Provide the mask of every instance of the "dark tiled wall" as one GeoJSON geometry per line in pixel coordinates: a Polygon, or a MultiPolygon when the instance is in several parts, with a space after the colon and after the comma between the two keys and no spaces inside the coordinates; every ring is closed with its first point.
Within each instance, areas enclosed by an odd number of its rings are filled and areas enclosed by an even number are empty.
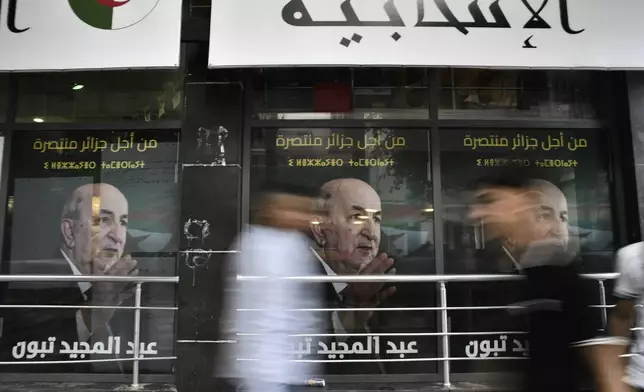
{"type": "MultiPolygon", "coordinates": [[[[241,197],[241,141],[243,117],[243,97],[241,84],[233,82],[212,82],[188,81],[185,92],[187,105],[181,143],[182,167],[182,230],[187,230],[191,239],[184,232],[179,259],[178,320],[176,383],[179,392],[214,392],[216,389],[212,377],[217,344],[212,342],[219,339],[219,318],[222,302],[221,288],[223,262],[234,252],[233,241],[239,230],[241,197]],[[229,130],[224,145],[226,164],[211,164],[217,156],[218,148],[216,131],[221,126],[229,130]],[[213,146],[210,150],[204,148],[203,132],[199,132],[200,127],[211,129],[213,133],[207,142],[213,146]],[[202,137],[201,146],[197,140],[202,137]]],[[[198,75],[198,80],[204,80],[204,75],[198,75]]]]}

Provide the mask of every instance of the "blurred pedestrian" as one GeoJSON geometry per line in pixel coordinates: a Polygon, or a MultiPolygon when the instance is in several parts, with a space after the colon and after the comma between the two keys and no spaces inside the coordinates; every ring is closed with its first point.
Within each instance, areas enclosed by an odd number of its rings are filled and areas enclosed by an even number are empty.
{"type": "Polygon", "coordinates": [[[240,237],[241,253],[233,259],[236,275],[258,278],[232,282],[232,290],[226,299],[227,317],[231,322],[228,329],[234,328],[236,339],[236,343],[229,344],[224,360],[218,363],[225,365],[234,365],[234,371],[227,376],[239,379],[248,392],[283,392],[304,384],[307,378],[321,373],[316,364],[297,360],[296,352],[297,342],[304,339],[292,336],[296,334],[318,334],[323,332],[320,315],[312,311],[293,311],[297,309],[323,308],[321,288],[318,284],[280,278],[291,276],[311,276],[317,274],[317,265],[309,247],[308,237],[304,233],[308,232],[312,220],[322,212],[314,210],[318,204],[311,198],[286,194],[271,193],[263,196],[253,213],[253,223],[240,237]]]}
{"type": "Polygon", "coordinates": [[[578,347],[593,346],[596,341],[597,329],[587,306],[577,266],[567,248],[567,208],[562,208],[561,197],[552,199],[559,192],[554,192],[552,184],[513,173],[483,183],[471,208],[470,217],[481,222],[487,237],[510,240],[518,271],[526,277],[522,292],[523,301],[515,313],[526,317],[529,331],[528,339],[530,354],[525,390],[532,392],[569,392],[577,390],[582,373],[578,347]]]}
{"type": "Polygon", "coordinates": [[[618,251],[616,257],[616,271],[620,274],[614,290],[614,294],[617,300],[615,308],[612,309],[609,320],[609,331],[612,336],[628,341],[635,335],[635,340],[631,346],[631,357],[627,360],[622,359],[618,356],[626,353],[628,344],[618,345],[610,352],[605,353],[608,357],[605,362],[613,371],[611,391],[616,392],[622,390],[644,390],[644,358],[642,354],[644,350],[644,332],[640,329],[644,326],[642,310],[644,303],[644,242],[640,242],[624,247],[618,251]],[[634,333],[630,332],[633,326],[638,327],[634,333]]]}

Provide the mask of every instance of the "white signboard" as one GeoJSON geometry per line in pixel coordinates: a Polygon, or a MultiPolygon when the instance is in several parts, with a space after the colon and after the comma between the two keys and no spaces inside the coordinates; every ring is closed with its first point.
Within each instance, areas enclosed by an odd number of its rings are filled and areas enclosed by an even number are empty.
{"type": "Polygon", "coordinates": [[[644,68],[644,35],[642,28],[644,1],[640,0],[260,0],[218,0],[213,2],[209,62],[211,67],[289,66],[293,65],[442,66],[536,68],[614,68],[625,69],[644,68]]]}
{"type": "Polygon", "coordinates": [[[182,5],[180,0],[0,0],[0,71],[24,71],[125,68],[167,68],[178,67],[179,61],[182,5]]]}

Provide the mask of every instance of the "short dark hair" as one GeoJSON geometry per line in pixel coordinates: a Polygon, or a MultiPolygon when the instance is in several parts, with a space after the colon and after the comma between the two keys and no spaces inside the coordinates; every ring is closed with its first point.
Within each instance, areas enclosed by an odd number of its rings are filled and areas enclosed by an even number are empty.
{"type": "Polygon", "coordinates": [[[312,197],[316,197],[318,194],[318,190],[314,188],[303,185],[297,184],[291,182],[271,181],[267,181],[260,186],[258,192],[262,194],[273,194],[277,193],[284,194],[288,194],[297,196],[312,197]]]}
{"type": "Polygon", "coordinates": [[[265,210],[274,202],[275,198],[281,195],[285,195],[305,197],[318,198],[318,193],[317,189],[289,182],[267,181],[258,186],[259,189],[254,190],[251,197],[250,219],[251,223],[260,224],[266,223],[263,217],[265,210]]]}
{"type": "MultiPolygon", "coordinates": [[[[473,192],[481,191],[492,188],[500,188],[516,190],[517,191],[530,189],[534,186],[533,182],[535,178],[530,174],[529,170],[515,169],[513,170],[506,170],[498,171],[492,175],[477,179],[472,185],[470,190],[473,192]]],[[[476,204],[487,204],[493,202],[493,200],[490,195],[484,192],[480,194],[477,193],[471,203],[476,204]]]]}
{"type": "Polygon", "coordinates": [[[489,176],[484,177],[479,179],[475,182],[474,187],[477,190],[488,188],[499,188],[522,189],[531,187],[533,180],[537,178],[529,170],[519,169],[515,168],[501,171],[489,176]]]}

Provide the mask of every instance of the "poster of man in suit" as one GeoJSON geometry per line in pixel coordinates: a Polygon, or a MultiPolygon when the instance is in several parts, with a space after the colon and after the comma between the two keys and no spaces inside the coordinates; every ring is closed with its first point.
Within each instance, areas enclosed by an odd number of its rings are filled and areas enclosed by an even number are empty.
{"type": "MultiPolygon", "coordinates": [[[[395,274],[394,261],[385,253],[378,253],[380,249],[382,210],[380,197],[370,185],[358,179],[346,178],[329,181],[320,188],[323,207],[328,213],[327,219],[322,219],[311,226],[315,245],[315,254],[327,276],[360,274],[361,275],[395,274]]],[[[384,283],[332,283],[333,290],[327,290],[327,303],[332,306],[356,307],[371,308],[375,307],[395,293],[395,285],[384,289],[384,283]]],[[[364,310],[331,312],[331,325],[335,334],[358,333],[370,333],[369,320],[374,312],[364,310]]],[[[369,367],[377,371],[377,364],[365,363],[362,367],[367,371],[369,367]]],[[[337,366],[339,372],[349,368],[337,366]]],[[[351,371],[356,372],[355,365],[351,371]]]]}
{"type": "MultiPolygon", "coordinates": [[[[566,251],[579,269],[585,273],[611,272],[613,268],[614,238],[608,163],[603,133],[595,130],[524,130],[506,129],[484,130],[446,129],[441,131],[442,198],[445,206],[443,225],[445,241],[443,247],[445,269],[447,274],[522,274],[525,267],[521,265],[525,250],[519,238],[527,236],[532,241],[555,241],[566,251]],[[511,182],[514,178],[531,179],[531,194],[536,205],[525,214],[530,223],[524,227],[527,233],[511,232],[497,235],[498,227],[471,217],[472,207],[478,205],[496,205],[497,199],[480,193],[487,183],[511,182]]],[[[524,318],[513,316],[504,306],[520,303],[524,298],[522,282],[466,282],[450,285],[449,300],[454,306],[480,308],[450,313],[452,331],[484,331],[490,334],[452,336],[449,355],[462,360],[454,361],[452,368],[454,372],[503,372],[519,370],[524,362],[511,359],[528,357],[529,351],[523,332],[527,329],[524,318]]],[[[584,281],[584,291],[594,304],[598,288],[596,281],[584,281]]],[[[594,315],[600,329],[601,315],[599,311],[594,315]]]]}
{"type": "MultiPolygon", "coordinates": [[[[318,197],[328,214],[311,225],[312,262],[317,263],[319,275],[380,275],[485,274],[516,273],[521,250],[515,246],[513,237],[491,240],[490,229],[467,217],[479,181],[507,169],[533,174],[539,195],[539,206],[534,215],[535,236],[558,240],[573,253],[586,272],[609,272],[611,267],[613,233],[607,162],[600,135],[593,130],[440,130],[440,165],[441,221],[434,221],[435,177],[428,130],[376,128],[353,129],[321,128],[256,129],[252,135],[251,184],[279,183],[305,187],[318,197]],[[442,225],[442,241],[435,243],[434,230],[442,225]]],[[[521,361],[489,361],[487,357],[503,359],[528,354],[521,334],[480,335],[482,331],[523,331],[520,320],[513,320],[502,307],[511,304],[519,292],[514,282],[461,282],[447,284],[447,306],[462,308],[448,311],[450,353],[438,353],[437,285],[430,283],[339,283],[325,284],[328,309],[325,313],[328,333],[321,339],[302,342],[303,352],[325,363],[329,374],[425,374],[437,371],[436,361],[422,359],[449,356],[456,359],[452,365],[456,372],[491,372],[505,370],[521,361]],[[464,310],[475,305],[482,309],[464,310]]]]}
{"type": "MultiPolygon", "coordinates": [[[[426,273],[432,269],[431,192],[427,162],[428,152],[427,134],[421,131],[381,129],[358,129],[350,130],[328,129],[270,129],[254,134],[254,144],[264,148],[265,153],[257,155],[257,166],[251,171],[251,183],[257,186],[293,186],[318,198],[321,209],[326,212],[310,225],[311,262],[315,264],[319,275],[325,276],[348,275],[366,276],[426,273]]],[[[435,290],[431,285],[360,282],[324,283],[326,311],[322,312],[326,326],[324,335],[302,338],[302,358],[324,361],[326,374],[398,374],[425,373],[435,368],[433,363],[418,362],[419,358],[436,355],[436,337],[422,335],[435,330],[436,319],[431,312],[396,312],[397,307],[435,307],[435,290]]]]}
{"type": "MultiPolygon", "coordinates": [[[[16,166],[17,158],[13,160],[10,175],[7,234],[3,273],[16,275],[101,276],[175,276],[178,218],[178,191],[176,171],[176,133],[148,132],[111,132],[29,133],[18,136],[15,142],[18,155],[31,158],[28,163],[16,166]]],[[[15,306],[2,311],[1,361],[16,363],[6,367],[7,371],[58,372],[84,372],[123,373],[131,369],[132,363],[121,359],[132,357],[134,322],[133,311],[135,284],[124,282],[13,282],[3,287],[3,303],[15,306]],[[55,305],[57,308],[31,308],[27,305],[55,305]],[[59,363],[45,365],[31,364],[38,361],[59,363]]],[[[167,311],[143,310],[140,338],[145,357],[173,356],[174,315],[167,311]]],[[[149,284],[143,289],[142,306],[174,306],[174,286],[149,284]]],[[[161,361],[148,361],[141,364],[143,372],[167,372],[170,365],[161,361]]]]}

